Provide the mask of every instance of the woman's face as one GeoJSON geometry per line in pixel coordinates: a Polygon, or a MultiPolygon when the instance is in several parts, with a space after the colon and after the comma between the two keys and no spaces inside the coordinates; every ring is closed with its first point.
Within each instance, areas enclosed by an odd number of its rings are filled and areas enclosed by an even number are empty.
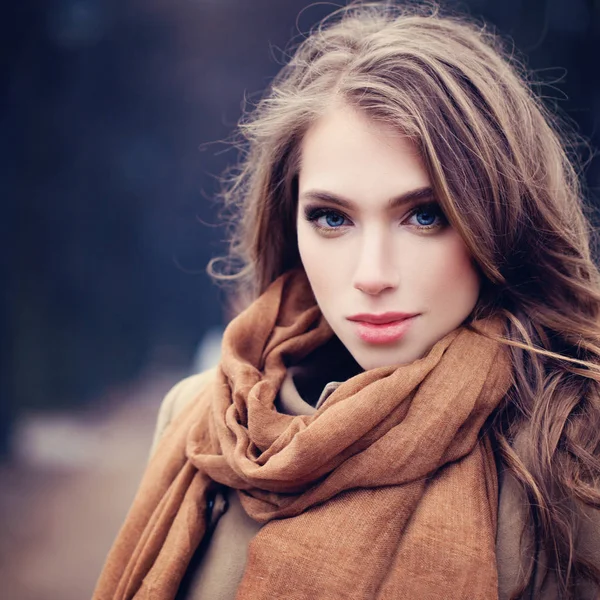
{"type": "Polygon", "coordinates": [[[424,164],[414,143],[391,128],[347,106],[339,106],[332,109],[309,129],[302,143],[297,224],[299,250],[302,263],[321,311],[335,333],[363,369],[411,362],[423,356],[438,340],[461,324],[473,309],[478,297],[480,284],[477,272],[462,238],[448,223],[435,200],[424,164]]]}

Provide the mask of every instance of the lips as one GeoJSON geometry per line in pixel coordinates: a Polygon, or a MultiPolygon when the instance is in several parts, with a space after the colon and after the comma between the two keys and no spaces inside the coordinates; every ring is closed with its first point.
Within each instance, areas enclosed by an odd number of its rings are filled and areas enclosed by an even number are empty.
{"type": "Polygon", "coordinates": [[[362,313],[347,317],[348,320],[356,322],[367,323],[378,325],[394,323],[400,321],[416,316],[418,314],[416,313],[386,312],[388,313],[376,314],[370,314],[362,313]]]}
{"type": "Polygon", "coordinates": [[[355,322],[355,329],[356,333],[361,340],[369,344],[391,344],[399,341],[409,329],[418,313],[409,314],[405,313],[389,312],[381,314],[359,314],[348,317],[348,320],[355,322]]]}

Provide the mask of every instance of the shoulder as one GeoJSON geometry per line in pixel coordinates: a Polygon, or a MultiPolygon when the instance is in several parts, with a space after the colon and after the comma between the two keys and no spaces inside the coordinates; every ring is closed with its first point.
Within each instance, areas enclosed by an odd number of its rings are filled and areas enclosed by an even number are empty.
{"type": "Polygon", "coordinates": [[[179,413],[206,387],[215,380],[217,369],[216,367],[201,373],[193,375],[182,380],[175,385],[166,395],[160,405],[151,448],[150,455],[154,453],[159,441],[163,435],[168,426],[179,413]]]}

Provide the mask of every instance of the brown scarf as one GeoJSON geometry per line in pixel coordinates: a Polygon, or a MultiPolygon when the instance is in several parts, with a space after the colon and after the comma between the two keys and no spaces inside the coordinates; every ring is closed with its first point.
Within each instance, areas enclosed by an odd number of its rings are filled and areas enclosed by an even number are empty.
{"type": "MultiPolygon", "coordinates": [[[[250,545],[246,570],[237,594],[237,600],[304,599],[399,599],[488,600],[498,598],[495,548],[497,485],[495,464],[489,441],[480,430],[511,384],[510,361],[505,346],[462,327],[444,336],[424,357],[408,365],[384,367],[365,371],[343,383],[312,416],[294,416],[277,413],[274,404],[287,368],[330,339],[332,332],[315,304],[308,282],[299,270],[283,275],[226,329],[216,380],[172,422],[148,467],[128,517],[110,553],[95,592],[94,600],[173,600],[188,564],[205,533],[208,492],[215,482],[237,489],[243,506],[251,518],[265,524],[250,545]]],[[[503,332],[498,320],[478,322],[479,329],[497,334],[503,332]]]]}

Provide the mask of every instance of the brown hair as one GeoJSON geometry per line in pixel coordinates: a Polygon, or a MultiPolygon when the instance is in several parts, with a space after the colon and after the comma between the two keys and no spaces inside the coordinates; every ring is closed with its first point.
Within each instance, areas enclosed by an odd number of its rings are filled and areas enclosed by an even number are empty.
{"type": "MultiPolygon", "coordinates": [[[[234,225],[229,259],[236,272],[215,274],[215,261],[208,268],[217,279],[236,283],[235,297],[255,298],[282,272],[299,264],[295,226],[297,201],[295,189],[300,141],[308,128],[334,100],[340,100],[403,131],[418,143],[440,205],[452,226],[461,234],[483,275],[483,288],[473,318],[492,313],[504,313],[507,324],[505,341],[511,348],[516,381],[491,426],[504,462],[519,481],[529,500],[530,522],[556,573],[562,597],[574,598],[575,582],[580,575],[600,583],[600,574],[573,545],[578,519],[585,505],[600,508],[600,400],[599,387],[600,375],[600,276],[591,256],[591,228],[585,213],[577,172],[567,151],[566,129],[535,95],[529,77],[489,29],[462,18],[441,15],[437,8],[400,7],[392,2],[360,3],[347,5],[317,26],[301,44],[258,104],[240,123],[244,154],[223,195],[234,225]],[[513,446],[515,434],[526,427],[528,433],[517,454],[513,446]]],[[[532,556],[527,577],[533,579],[536,559],[532,556]]]]}

